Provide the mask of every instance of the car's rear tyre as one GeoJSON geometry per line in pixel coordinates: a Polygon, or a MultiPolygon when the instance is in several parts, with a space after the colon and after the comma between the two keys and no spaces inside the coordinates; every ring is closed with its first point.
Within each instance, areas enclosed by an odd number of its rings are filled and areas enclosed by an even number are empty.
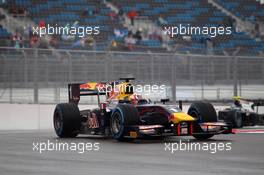
{"type": "Polygon", "coordinates": [[[75,137],[77,136],[81,126],[81,117],[79,109],[77,105],[72,103],[64,103],[62,104],[58,104],[55,109],[54,111],[53,120],[54,128],[57,135],[58,136],[62,138],[69,137],[75,137]]]}
{"type": "Polygon", "coordinates": [[[199,140],[203,140],[208,139],[214,136],[213,134],[207,134],[202,132],[204,132],[200,126],[199,123],[208,122],[217,122],[217,115],[215,110],[212,104],[205,102],[194,102],[190,107],[188,111],[188,114],[193,117],[197,119],[197,120],[198,121],[194,122],[193,131],[195,133],[200,133],[198,134],[193,134],[193,137],[199,140]]]}
{"type": "Polygon", "coordinates": [[[110,128],[113,138],[119,141],[123,141],[126,140],[125,135],[126,127],[129,126],[134,125],[138,125],[140,120],[139,115],[137,109],[133,105],[129,104],[119,104],[113,112],[110,119],[110,128]]]}

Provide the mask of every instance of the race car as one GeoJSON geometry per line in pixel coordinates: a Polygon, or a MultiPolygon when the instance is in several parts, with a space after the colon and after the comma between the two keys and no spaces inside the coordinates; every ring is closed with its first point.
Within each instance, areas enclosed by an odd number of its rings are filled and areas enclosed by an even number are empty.
{"type": "Polygon", "coordinates": [[[219,119],[224,120],[225,122],[230,124],[234,128],[241,128],[244,126],[254,126],[258,124],[263,124],[263,119],[264,119],[263,115],[259,114],[258,115],[258,110],[256,111],[255,112],[254,108],[260,106],[264,106],[264,101],[262,100],[251,100],[243,98],[239,96],[234,96],[236,97],[233,97],[234,102],[230,107],[218,112],[219,114],[219,119]]]}
{"type": "Polygon", "coordinates": [[[210,138],[217,134],[227,134],[232,133],[232,128],[224,122],[220,122],[218,121],[216,112],[212,104],[205,102],[196,102],[191,105],[187,113],[184,113],[179,107],[174,104],[166,104],[165,100],[162,104],[152,103],[151,101],[134,92],[134,87],[130,82],[135,78],[121,78],[118,82],[101,83],[92,82],[77,84],[68,84],[69,102],[67,103],[57,104],[54,112],[53,121],[56,134],[60,137],[75,137],[79,134],[100,135],[114,138],[119,141],[158,136],[162,137],[177,136],[192,136],[200,140],[210,138]],[[79,110],[78,105],[81,96],[97,96],[98,103],[98,107],[93,109],[79,110]],[[101,97],[104,96],[106,100],[101,103],[101,97]]]}

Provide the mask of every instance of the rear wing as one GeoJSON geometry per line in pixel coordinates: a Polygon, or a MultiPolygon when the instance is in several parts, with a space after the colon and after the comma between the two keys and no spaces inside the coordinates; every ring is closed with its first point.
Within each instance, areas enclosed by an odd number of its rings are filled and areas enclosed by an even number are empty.
{"type": "Polygon", "coordinates": [[[88,83],[81,83],[83,84],[78,83],[74,83],[68,84],[68,93],[69,103],[73,103],[78,104],[81,96],[98,96],[98,105],[100,102],[99,95],[106,95],[106,91],[105,90],[106,84],[104,83],[98,83],[90,82],[88,83]]]}
{"type": "Polygon", "coordinates": [[[264,99],[255,99],[257,100],[253,100],[254,106],[264,106],[264,99]]]}
{"type": "Polygon", "coordinates": [[[243,98],[239,96],[234,96],[233,99],[238,101],[242,101],[250,103],[253,103],[254,106],[264,106],[264,99],[251,99],[243,98]]]}

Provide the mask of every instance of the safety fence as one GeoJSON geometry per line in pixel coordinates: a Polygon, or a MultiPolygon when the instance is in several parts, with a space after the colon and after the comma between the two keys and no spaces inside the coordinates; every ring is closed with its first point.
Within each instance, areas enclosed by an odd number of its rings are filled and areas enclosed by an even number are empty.
{"type": "Polygon", "coordinates": [[[0,102],[23,103],[55,103],[67,100],[67,84],[75,82],[100,81],[114,81],[122,77],[130,75],[136,77],[135,84],[146,85],[166,85],[166,91],[158,95],[152,94],[149,96],[154,98],[163,97],[168,97],[174,100],[182,99],[191,100],[208,99],[212,100],[232,98],[233,95],[241,95],[248,98],[264,98],[264,58],[260,57],[232,56],[199,55],[181,54],[121,52],[105,51],[107,52],[89,51],[59,50],[39,49],[26,49],[0,48],[0,102]]]}

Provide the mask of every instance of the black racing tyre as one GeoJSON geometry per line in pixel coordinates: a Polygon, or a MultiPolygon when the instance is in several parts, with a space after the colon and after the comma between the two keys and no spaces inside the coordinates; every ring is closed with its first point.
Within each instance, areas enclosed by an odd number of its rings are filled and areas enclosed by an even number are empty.
{"type": "Polygon", "coordinates": [[[81,126],[81,117],[79,109],[77,105],[72,103],[64,103],[62,104],[58,104],[55,109],[54,111],[53,120],[54,128],[57,135],[58,136],[62,138],[69,137],[75,137],[77,136],[81,126]]]}
{"type": "Polygon", "coordinates": [[[119,141],[122,141],[126,139],[124,137],[126,126],[137,125],[138,125],[140,120],[138,111],[137,110],[133,105],[129,104],[118,104],[114,111],[113,112],[110,119],[110,128],[113,138],[119,141]]]}
{"type": "Polygon", "coordinates": [[[212,104],[205,102],[196,102],[192,104],[191,105],[188,111],[188,114],[193,117],[197,119],[197,120],[194,124],[193,132],[196,133],[201,133],[199,134],[193,134],[193,138],[194,137],[199,140],[203,140],[208,139],[214,136],[213,134],[201,134],[203,131],[199,124],[199,123],[208,122],[217,122],[217,115],[215,110],[212,104]]]}
{"type": "Polygon", "coordinates": [[[242,128],[244,124],[243,125],[243,120],[242,113],[237,111],[234,111],[233,116],[233,127],[236,128],[242,128]]]}

